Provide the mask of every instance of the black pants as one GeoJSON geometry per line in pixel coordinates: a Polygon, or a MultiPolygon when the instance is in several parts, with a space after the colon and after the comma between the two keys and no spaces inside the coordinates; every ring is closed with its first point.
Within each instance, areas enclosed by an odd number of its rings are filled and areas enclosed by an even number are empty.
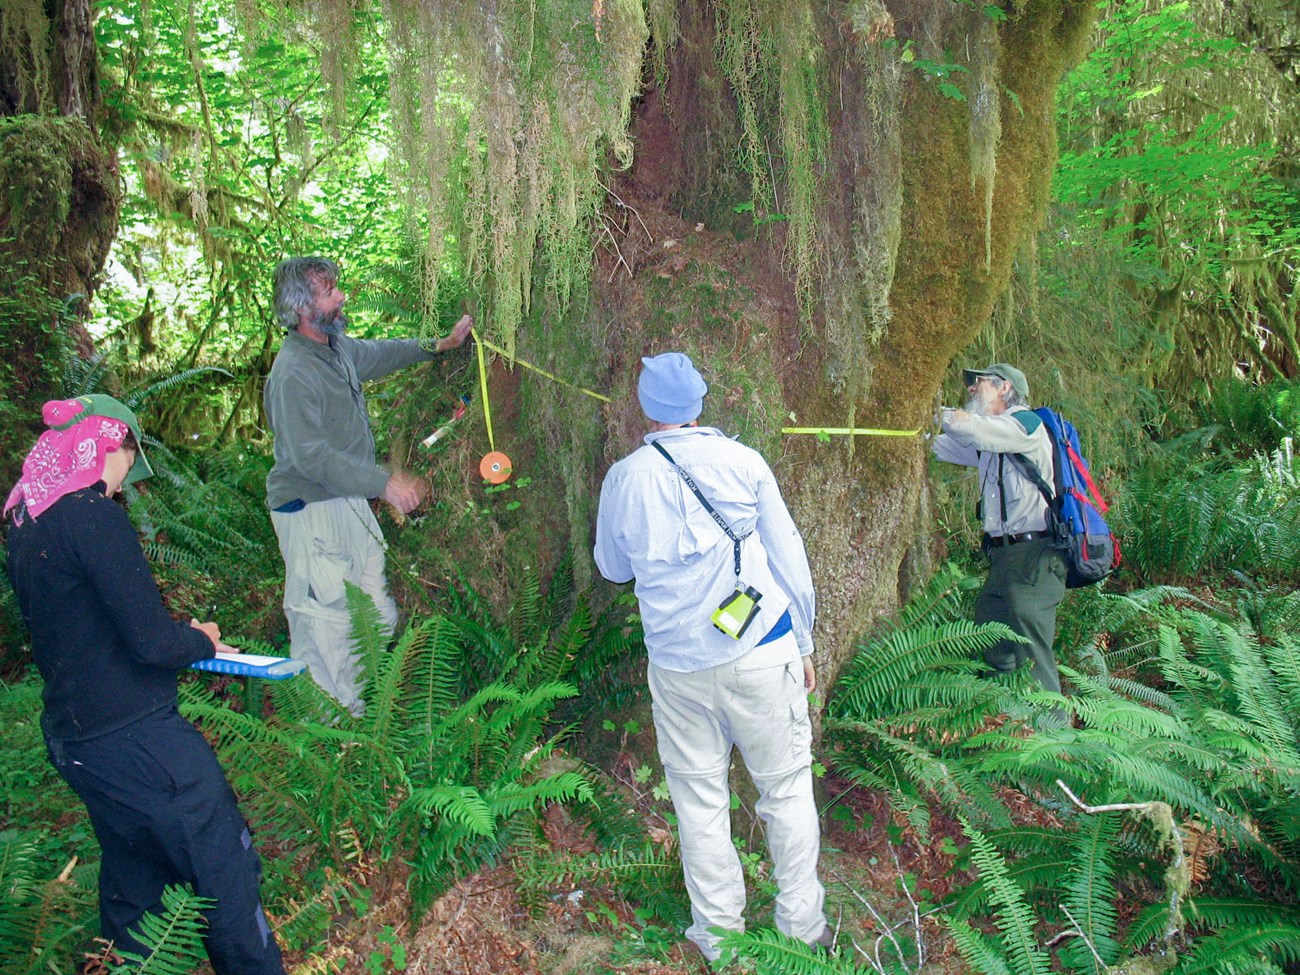
{"type": "Polygon", "coordinates": [[[217,975],[284,975],[279,949],[266,921],[259,896],[261,865],[246,824],[213,751],[199,732],[173,708],[157,711],[121,729],[90,740],[72,742],[46,739],[52,764],[85,804],[102,851],[99,886],[102,934],[119,948],[143,954],[145,948],[127,933],[146,912],[159,912],[164,886],[189,883],[197,894],[216,900],[216,907],[204,913],[208,923],[205,944],[217,975]]]}

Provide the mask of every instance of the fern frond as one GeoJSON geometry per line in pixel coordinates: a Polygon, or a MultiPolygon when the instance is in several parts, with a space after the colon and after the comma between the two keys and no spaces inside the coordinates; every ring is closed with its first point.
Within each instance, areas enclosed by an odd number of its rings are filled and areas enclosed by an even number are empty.
{"type": "Polygon", "coordinates": [[[128,964],[110,966],[110,971],[117,975],[188,975],[205,955],[203,938],[207,925],[202,913],[216,904],[211,898],[200,897],[187,887],[170,885],[164,889],[161,899],[163,910],[160,914],[146,913],[130,934],[148,950],[143,955],[124,950],[119,951],[128,964]]]}
{"type": "Polygon", "coordinates": [[[743,962],[745,970],[752,971],[757,975],[865,975],[866,970],[854,965],[850,959],[829,956],[799,941],[770,928],[758,928],[742,932],[728,932],[717,945],[722,953],[718,964],[723,967],[743,962]]]}
{"type": "Polygon", "coordinates": [[[1115,840],[1120,828],[1119,814],[1109,813],[1086,817],[1075,837],[1073,862],[1066,880],[1064,905],[1078,924],[1081,932],[1102,960],[1100,966],[1086,944],[1072,943],[1062,950],[1061,957],[1073,970],[1105,975],[1104,966],[1115,963],[1120,953],[1120,946],[1115,936],[1118,924],[1114,873],[1115,840]]]}
{"type": "Polygon", "coordinates": [[[1005,862],[991,842],[964,817],[959,817],[965,834],[970,841],[971,856],[989,892],[989,898],[995,909],[995,921],[1002,934],[1008,957],[1008,964],[1014,975],[1046,975],[1050,967],[1050,960],[1038,945],[1033,932],[1035,917],[1025,898],[1024,891],[1011,879],[1005,862]]]}
{"type": "Polygon", "coordinates": [[[967,621],[952,622],[895,630],[879,641],[868,641],[852,659],[837,683],[837,695],[831,703],[832,713],[850,720],[876,715],[876,702],[894,688],[928,670],[967,660],[1003,639],[1022,643],[1022,639],[1001,623],[978,624],[967,621]]]}
{"type": "Polygon", "coordinates": [[[7,832],[0,835],[0,960],[6,970],[19,970],[19,963],[30,961],[38,920],[38,903],[39,886],[36,843],[32,839],[7,832]]]}
{"type": "Polygon", "coordinates": [[[173,390],[203,376],[218,376],[227,380],[235,379],[233,374],[222,368],[209,366],[186,369],[127,392],[121,397],[123,402],[134,410],[139,410],[146,399],[173,390]]]}
{"type": "Polygon", "coordinates": [[[470,786],[436,786],[414,789],[405,802],[425,816],[439,815],[463,828],[473,835],[487,837],[495,836],[496,824],[493,810],[478,789],[470,786]]]}
{"type": "Polygon", "coordinates": [[[986,975],[1013,975],[1007,962],[990,941],[982,934],[978,932],[964,919],[945,918],[944,923],[956,946],[960,955],[971,967],[972,971],[986,975]]]}
{"type": "Polygon", "coordinates": [[[1285,968],[1300,962],[1300,923],[1268,922],[1258,925],[1230,927],[1210,937],[1197,940],[1190,954],[1184,956],[1173,971],[1180,975],[1216,975],[1255,963],[1262,958],[1285,968]]]}

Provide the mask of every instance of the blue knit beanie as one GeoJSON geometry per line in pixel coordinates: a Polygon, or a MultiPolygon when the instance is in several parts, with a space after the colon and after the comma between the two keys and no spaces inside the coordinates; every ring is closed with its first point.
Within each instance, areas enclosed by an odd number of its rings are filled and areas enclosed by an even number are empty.
{"type": "Polygon", "coordinates": [[[708,387],[687,355],[675,352],[667,352],[651,358],[642,357],[643,368],[638,383],[638,396],[642,410],[649,419],[666,424],[688,423],[699,416],[708,387]]]}

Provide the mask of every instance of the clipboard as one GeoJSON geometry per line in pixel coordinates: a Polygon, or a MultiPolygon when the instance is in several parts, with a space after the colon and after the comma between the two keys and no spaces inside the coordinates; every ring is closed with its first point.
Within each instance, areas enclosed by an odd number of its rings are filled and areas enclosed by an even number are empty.
{"type": "Polygon", "coordinates": [[[190,669],[240,676],[279,680],[295,676],[306,669],[306,662],[297,659],[254,654],[218,652],[215,657],[198,661],[190,665],[190,669]]]}

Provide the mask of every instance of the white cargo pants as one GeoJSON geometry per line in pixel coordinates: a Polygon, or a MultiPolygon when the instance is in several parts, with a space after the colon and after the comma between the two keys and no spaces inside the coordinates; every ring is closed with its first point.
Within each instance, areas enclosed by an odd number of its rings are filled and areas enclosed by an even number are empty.
{"type": "Polygon", "coordinates": [[[350,642],[351,621],[346,602],[345,582],[352,582],[370,596],[390,632],[398,622],[397,608],[388,591],[384,572],[385,550],[381,530],[366,500],[359,498],[342,498],[310,503],[297,512],[270,512],[286,568],[284,607],[290,634],[292,657],[303,660],[318,685],[356,715],[365,711],[359,688],[360,662],[350,642]]]}
{"type": "Polygon", "coordinates": [[[679,825],[682,861],[694,922],[685,934],[711,962],[719,957],[718,937],[708,929],[744,930],[745,880],[731,833],[729,773],[732,745],[739,749],[760,796],[756,810],[765,825],[777,886],[776,925],[783,933],[811,944],[825,931],[824,890],[816,871],[821,839],[811,777],[811,729],[801,661],[794,635],[788,634],[729,663],[694,673],[671,672],[649,664],[648,675],[658,747],[679,825]]]}

